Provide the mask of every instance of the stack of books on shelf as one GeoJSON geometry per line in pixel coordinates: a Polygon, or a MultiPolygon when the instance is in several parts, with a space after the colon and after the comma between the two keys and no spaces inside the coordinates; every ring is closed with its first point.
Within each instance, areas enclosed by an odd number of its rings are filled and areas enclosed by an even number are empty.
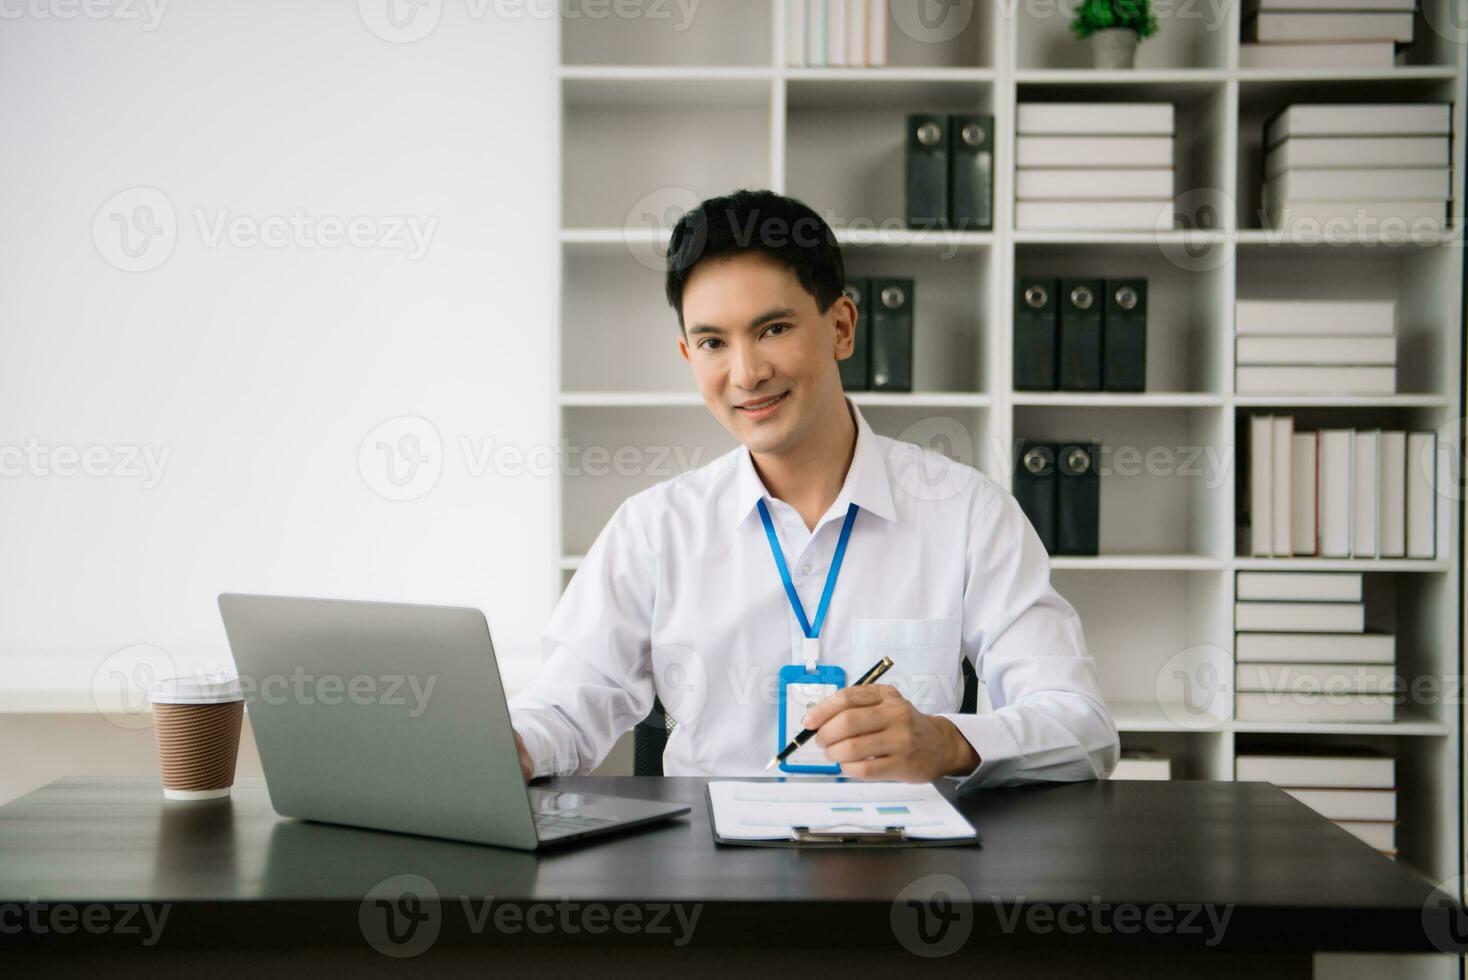
{"type": "Polygon", "coordinates": [[[1292,416],[1253,415],[1249,425],[1249,554],[1260,557],[1391,558],[1430,559],[1436,557],[1436,477],[1438,456],[1435,433],[1347,429],[1295,432],[1292,416]]]}
{"type": "Polygon", "coordinates": [[[1384,69],[1394,67],[1397,46],[1413,41],[1413,16],[1417,0],[1244,0],[1244,42],[1240,48],[1239,63],[1241,68],[1276,68],[1384,69]]]}
{"type": "Polygon", "coordinates": [[[1395,714],[1395,636],[1367,631],[1361,574],[1241,572],[1237,575],[1235,685],[1235,716],[1238,721],[1288,723],[1392,722],[1395,714]]]}
{"type": "Polygon", "coordinates": [[[786,0],[785,46],[787,67],[871,67],[886,66],[889,0],[786,0]]]}
{"type": "Polygon", "coordinates": [[[1139,750],[1122,749],[1118,763],[1109,778],[1115,780],[1165,781],[1171,779],[1171,760],[1168,756],[1148,750],[1139,750]]]}
{"type": "Polygon", "coordinates": [[[1366,301],[1241,300],[1236,303],[1236,391],[1240,394],[1275,394],[1388,395],[1396,392],[1397,339],[1394,333],[1395,307],[1394,301],[1366,301]]]}
{"type": "Polygon", "coordinates": [[[1445,103],[1291,104],[1268,122],[1265,133],[1266,163],[1261,204],[1269,227],[1312,232],[1335,225],[1365,234],[1436,231],[1446,223],[1451,181],[1447,158],[1447,139],[1450,133],[1450,104],[1445,103]]]}
{"type": "Polygon", "coordinates": [[[1155,230],[1175,227],[1170,203],[1174,195],[1174,106],[1169,103],[1022,103],[1017,108],[1016,229],[1024,230],[1155,230]]]}
{"type": "Polygon", "coordinates": [[[1397,858],[1396,831],[1397,796],[1394,758],[1358,748],[1335,752],[1313,752],[1307,754],[1263,753],[1238,754],[1235,763],[1236,781],[1270,782],[1392,859],[1397,858]]]}

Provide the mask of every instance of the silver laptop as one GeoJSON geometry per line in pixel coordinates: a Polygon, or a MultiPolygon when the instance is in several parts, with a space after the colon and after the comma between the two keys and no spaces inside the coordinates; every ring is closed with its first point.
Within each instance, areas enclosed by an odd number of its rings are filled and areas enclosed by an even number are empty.
{"type": "Polygon", "coordinates": [[[486,620],[480,611],[468,608],[226,594],[218,602],[240,677],[273,808],[283,816],[484,843],[528,850],[647,824],[690,812],[689,806],[591,794],[544,791],[524,785],[509,714],[486,620]]]}

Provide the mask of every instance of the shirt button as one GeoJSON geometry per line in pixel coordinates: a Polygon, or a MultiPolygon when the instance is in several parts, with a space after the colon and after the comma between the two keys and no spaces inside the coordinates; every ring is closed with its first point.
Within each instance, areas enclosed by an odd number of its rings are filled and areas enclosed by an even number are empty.
{"type": "Polygon", "coordinates": [[[811,574],[813,567],[811,563],[807,562],[801,565],[800,568],[801,573],[807,575],[811,574]]]}

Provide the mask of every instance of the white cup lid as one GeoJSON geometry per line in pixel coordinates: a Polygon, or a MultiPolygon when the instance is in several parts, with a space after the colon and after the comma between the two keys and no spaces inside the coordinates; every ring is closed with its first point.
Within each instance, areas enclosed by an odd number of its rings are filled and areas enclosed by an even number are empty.
{"type": "Polygon", "coordinates": [[[224,703],[243,700],[239,678],[233,671],[221,669],[162,679],[155,684],[150,693],[151,703],[178,704],[201,704],[224,703]]]}

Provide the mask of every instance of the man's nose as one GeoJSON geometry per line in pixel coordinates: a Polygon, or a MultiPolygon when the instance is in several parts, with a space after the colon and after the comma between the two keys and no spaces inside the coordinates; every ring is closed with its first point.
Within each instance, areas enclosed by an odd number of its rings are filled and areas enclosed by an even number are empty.
{"type": "Polygon", "coordinates": [[[734,365],[731,371],[731,383],[736,387],[752,390],[774,374],[768,362],[760,353],[756,344],[738,345],[734,353],[734,365]]]}

